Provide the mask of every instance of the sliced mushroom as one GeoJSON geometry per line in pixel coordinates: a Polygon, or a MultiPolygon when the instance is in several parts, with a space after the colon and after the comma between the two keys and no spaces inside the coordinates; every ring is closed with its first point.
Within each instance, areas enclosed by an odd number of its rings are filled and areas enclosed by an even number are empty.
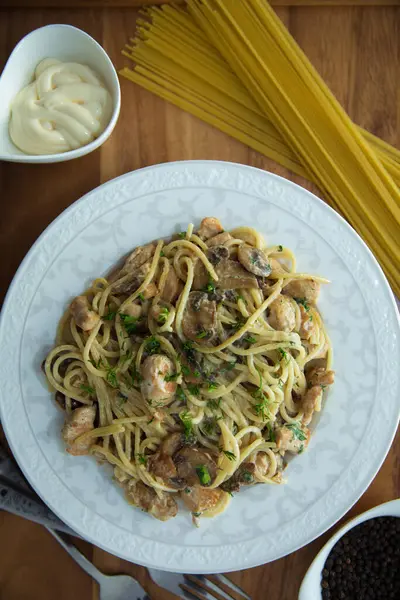
{"type": "Polygon", "coordinates": [[[163,439],[160,448],[161,453],[168,456],[172,456],[180,449],[186,444],[186,440],[183,434],[179,432],[176,432],[163,439]]]}
{"type": "Polygon", "coordinates": [[[175,516],[178,511],[178,506],[172,494],[160,491],[157,492],[140,481],[138,481],[132,486],[126,484],[126,496],[129,502],[147,512],[156,518],[162,521],[165,521],[175,516]]]}
{"type": "Polygon", "coordinates": [[[238,260],[248,271],[258,276],[267,277],[271,272],[271,266],[269,260],[261,250],[246,244],[244,244],[238,247],[238,260]]]}
{"type": "Polygon", "coordinates": [[[307,390],[303,398],[301,406],[303,413],[302,424],[307,425],[311,422],[314,411],[318,408],[320,404],[322,399],[323,391],[321,385],[316,385],[307,390]]]}
{"type": "Polygon", "coordinates": [[[238,492],[242,486],[247,485],[252,485],[256,482],[254,477],[255,471],[256,466],[254,462],[247,461],[249,462],[243,462],[231,477],[227,480],[220,486],[223,490],[231,493],[234,492],[238,492]]]}
{"type": "Polygon", "coordinates": [[[135,291],[143,282],[150,271],[151,265],[151,261],[148,261],[136,269],[131,271],[125,272],[121,271],[119,275],[117,280],[113,284],[113,293],[131,293],[135,291]],[[126,277],[128,278],[125,280],[121,280],[126,277]]]}
{"type": "Polygon", "coordinates": [[[213,217],[205,217],[201,222],[200,227],[197,233],[199,237],[203,240],[207,240],[217,235],[218,234],[223,232],[223,228],[220,222],[217,218],[213,217]]]}
{"type": "Polygon", "coordinates": [[[229,259],[220,262],[215,269],[219,279],[216,284],[218,288],[225,290],[236,289],[245,289],[258,288],[258,282],[255,276],[251,274],[236,261],[230,260],[229,259]]]}
{"type": "Polygon", "coordinates": [[[269,309],[268,322],[275,330],[289,332],[294,330],[296,322],[296,314],[294,304],[290,298],[280,295],[270,304],[269,309]]]}
{"type": "Polygon", "coordinates": [[[96,406],[83,406],[72,411],[62,429],[62,436],[67,445],[67,452],[73,455],[83,455],[88,454],[90,447],[94,444],[95,438],[84,438],[77,441],[78,437],[94,429],[94,422],[96,414],[96,406]]]}
{"type": "Polygon", "coordinates": [[[275,432],[276,448],[282,452],[287,452],[296,454],[302,451],[307,447],[310,437],[310,433],[307,427],[302,427],[298,425],[292,426],[290,425],[277,428],[275,432]]]}
{"type": "Polygon", "coordinates": [[[72,302],[70,306],[70,312],[74,319],[77,326],[79,326],[82,330],[87,331],[93,329],[100,319],[99,315],[90,308],[89,302],[86,296],[77,296],[72,302]]]}
{"type": "Polygon", "coordinates": [[[161,299],[169,303],[173,303],[179,295],[182,289],[182,284],[176,274],[174,267],[171,264],[168,273],[161,295],[161,299]]]}
{"type": "Polygon", "coordinates": [[[140,246],[135,249],[128,257],[125,262],[123,267],[118,277],[119,278],[126,274],[130,272],[135,271],[140,267],[151,260],[155,252],[156,246],[153,242],[144,246],[140,246]]]}
{"type": "Polygon", "coordinates": [[[207,240],[206,245],[209,247],[226,244],[226,242],[232,239],[233,239],[229,232],[223,232],[207,240]]]}
{"type": "Polygon", "coordinates": [[[315,331],[315,322],[310,314],[310,312],[305,309],[303,305],[300,304],[299,307],[301,319],[299,333],[301,339],[309,340],[313,335],[315,331]]]}
{"type": "Polygon", "coordinates": [[[218,488],[214,489],[209,489],[195,486],[191,488],[187,487],[181,493],[181,497],[186,507],[193,513],[200,513],[215,507],[218,503],[222,495],[222,491],[218,488]]]}
{"type": "Polygon", "coordinates": [[[220,262],[229,258],[229,249],[225,246],[221,245],[217,245],[210,248],[207,253],[207,257],[211,263],[214,266],[220,263],[220,262]]]}
{"type": "Polygon", "coordinates": [[[159,354],[155,354],[147,357],[143,363],[141,369],[142,378],[141,387],[141,391],[144,398],[151,404],[153,403],[158,406],[162,406],[168,403],[172,396],[175,394],[177,385],[175,381],[168,381],[168,375],[174,374],[174,366],[172,362],[167,356],[159,354]]]}
{"type": "Polygon", "coordinates": [[[177,452],[174,456],[174,460],[179,478],[183,479],[188,486],[199,485],[210,485],[215,479],[217,472],[217,466],[215,461],[209,452],[192,447],[184,447],[177,452]],[[205,473],[205,479],[203,476],[205,473]]]}
{"type": "Polygon", "coordinates": [[[217,321],[217,311],[216,302],[208,299],[207,293],[197,292],[189,293],[188,301],[183,315],[182,328],[184,335],[190,340],[195,341],[201,345],[208,345],[216,335],[217,321]]]}
{"type": "Polygon", "coordinates": [[[326,386],[331,385],[334,383],[335,372],[332,370],[328,370],[323,367],[313,367],[307,371],[306,376],[307,381],[310,387],[318,386],[318,385],[322,386],[326,386]]]}
{"type": "Polygon", "coordinates": [[[298,280],[293,280],[283,288],[282,293],[295,298],[304,300],[312,304],[316,303],[319,295],[320,289],[320,284],[316,281],[312,279],[296,279],[298,280]]]}

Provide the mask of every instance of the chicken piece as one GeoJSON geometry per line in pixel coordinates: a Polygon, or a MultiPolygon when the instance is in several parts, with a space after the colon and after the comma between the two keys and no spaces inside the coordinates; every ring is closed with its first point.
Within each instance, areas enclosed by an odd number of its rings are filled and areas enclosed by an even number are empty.
{"type": "Polygon", "coordinates": [[[306,310],[302,304],[299,304],[299,306],[301,317],[301,322],[300,326],[299,333],[301,339],[309,340],[313,336],[315,329],[315,323],[310,312],[306,310]]]}
{"type": "Polygon", "coordinates": [[[141,305],[140,305],[135,302],[133,302],[129,304],[123,309],[123,314],[139,319],[141,317],[142,313],[142,309],[141,305]]]}
{"type": "Polygon", "coordinates": [[[258,276],[267,277],[271,272],[271,266],[269,260],[262,251],[247,244],[244,244],[238,247],[238,260],[246,270],[258,276]]]}
{"type": "Polygon", "coordinates": [[[255,477],[259,476],[264,477],[266,476],[270,467],[270,462],[268,458],[268,455],[264,452],[258,452],[255,459],[255,477]]]}
{"type": "Polygon", "coordinates": [[[228,241],[232,239],[233,239],[229,232],[223,232],[207,240],[206,245],[211,248],[211,247],[219,245],[224,245],[228,241]]]}
{"type": "Polygon", "coordinates": [[[178,477],[177,469],[172,457],[180,449],[185,445],[186,441],[184,436],[179,431],[166,437],[162,442],[157,452],[149,458],[148,465],[149,471],[166,482],[166,484],[177,489],[183,489],[187,483],[184,480],[178,477]]]}
{"type": "Polygon", "coordinates": [[[158,288],[154,282],[150,282],[144,290],[143,290],[142,294],[145,300],[151,299],[152,298],[156,296],[158,292],[158,288]]]}
{"type": "Polygon", "coordinates": [[[147,357],[141,367],[142,382],[141,383],[141,391],[144,398],[148,401],[150,405],[153,403],[158,406],[165,406],[176,392],[177,385],[175,381],[167,381],[167,375],[173,375],[175,370],[172,362],[167,356],[159,354],[155,354],[147,357]]]}
{"type": "Polygon", "coordinates": [[[217,464],[208,451],[192,447],[182,447],[174,456],[174,460],[179,478],[185,481],[187,486],[200,485],[210,485],[215,479],[217,472],[217,464]]]}
{"type": "Polygon", "coordinates": [[[311,388],[318,385],[322,387],[334,384],[335,371],[331,370],[328,370],[324,367],[313,367],[306,372],[306,377],[308,384],[311,388]]]}
{"type": "Polygon", "coordinates": [[[203,240],[207,240],[223,232],[223,228],[220,222],[217,218],[213,217],[205,217],[201,222],[200,227],[197,233],[199,237],[203,240]]]}
{"type": "Polygon", "coordinates": [[[73,410],[67,419],[62,430],[62,436],[67,445],[67,452],[75,456],[88,454],[91,446],[95,443],[95,438],[91,437],[87,437],[77,441],[78,437],[94,429],[94,422],[96,414],[96,406],[83,406],[74,410],[73,410]]]}
{"type": "Polygon", "coordinates": [[[280,275],[289,272],[284,267],[278,260],[274,258],[270,258],[269,260],[270,264],[272,270],[269,276],[271,278],[273,278],[280,275]]]}
{"type": "Polygon", "coordinates": [[[320,385],[315,386],[307,390],[303,398],[301,406],[303,413],[302,424],[307,425],[311,422],[314,411],[318,409],[322,400],[323,390],[320,385]]]}
{"type": "Polygon", "coordinates": [[[293,280],[283,288],[282,293],[292,297],[298,299],[304,300],[312,304],[316,304],[319,295],[320,289],[320,284],[316,281],[312,279],[297,279],[293,280]]]}
{"type": "Polygon", "coordinates": [[[181,432],[176,432],[164,438],[160,446],[161,453],[167,456],[172,456],[180,449],[185,445],[186,441],[184,436],[181,432]]]}
{"type": "Polygon", "coordinates": [[[219,489],[209,489],[195,486],[191,488],[187,487],[185,490],[181,492],[181,497],[186,507],[193,513],[200,513],[215,507],[220,500],[223,492],[219,489]]]}
{"type": "Polygon", "coordinates": [[[93,329],[100,319],[99,315],[90,308],[89,302],[86,296],[77,296],[71,303],[70,308],[70,312],[74,319],[77,326],[86,331],[93,329]]]}
{"type": "Polygon", "coordinates": [[[186,308],[183,315],[182,328],[184,335],[190,340],[195,341],[201,345],[209,345],[215,336],[217,329],[217,311],[216,302],[208,299],[207,293],[197,292],[190,292],[186,308]]]}
{"type": "Polygon", "coordinates": [[[175,271],[174,267],[171,264],[168,273],[163,289],[161,293],[161,299],[169,303],[173,303],[179,295],[182,289],[182,285],[175,271]]]}
{"type": "Polygon", "coordinates": [[[178,509],[175,499],[171,493],[163,492],[156,493],[154,489],[147,486],[142,482],[138,481],[132,486],[126,484],[126,497],[129,502],[147,512],[159,520],[164,521],[176,516],[178,509]]]}
{"type": "Polygon", "coordinates": [[[256,466],[254,462],[247,461],[249,462],[243,462],[230,478],[220,485],[221,489],[229,493],[235,492],[239,491],[242,485],[252,485],[256,482],[254,477],[256,466]]]}
{"type": "Polygon", "coordinates": [[[269,309],[268,322],[275,330],[289,332],[294,330],[296,322],[296,313],[291,298],[280,295],[270,304],[269,309]]]}
{"type": "Polygon", "coordinates": [[[214,266],[220,263],[220,262],[229,258],[229,249],[225,246],[221,245],[217,245],[210,248],[207,253],[207,257],[211,263],[214,266]]]}
{"type": "Polygon", "coordinates": [[[310,436],[310,433],[308,429],[297,424],[291,424],[275,429],[275,438],[277,449],[281,451],[296,454],[303,451],[308,444],[310,436]]]}
{"type": "Polygon", "coordinates": [[[192,286],[193,290],[204,290],[209,282],[210,276],[202,261],[197,257],[193,260],[194,266],[194,273],[193,282],[192,286]]]}
{"type": "Polygon", "coordinates": [[[120,272],[118,278],[124,277],[124,274],[135,271],[140,267],[146,263],[150,262],[155,252],[156,246],[153,242],[144,246],[140,246],[135,249],[128,257],[125,262],[123,267],[120,272]]]}
{"type": "Polygon", "coordinates": [[[120,293],[129,294],[135,291],[143,282],[150,271],[151,267],[151,260],[150,262],[145,263],[133,271],[123,272],[123,270],[119,273],[118,278],[114,284],[113,282],[113,293],[120,293]],[[124,282],[119,280],[125,277],[128,277],[124,282]]]}
{"type": "Polygon", "coordinates": [[[239,262],[228,259],[220,262],[215,269],[219,279],[216,283],[217,287],[224,290],[239,289],[245,289],[258,288],[258,282],[256,277],[245,269],[243,267],[239,262]]]}

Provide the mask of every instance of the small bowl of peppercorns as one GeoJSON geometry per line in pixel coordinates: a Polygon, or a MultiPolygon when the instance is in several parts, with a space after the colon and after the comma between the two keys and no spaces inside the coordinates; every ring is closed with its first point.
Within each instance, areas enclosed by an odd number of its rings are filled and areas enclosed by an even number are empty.
{"type": "Polygon", "coordinates": [[[400,499],[378,506],[356,517],[348,522],[336,532],[320,551],[310,566],[304,578],[299,591],[299,600],[400,600],[400,499]]]}

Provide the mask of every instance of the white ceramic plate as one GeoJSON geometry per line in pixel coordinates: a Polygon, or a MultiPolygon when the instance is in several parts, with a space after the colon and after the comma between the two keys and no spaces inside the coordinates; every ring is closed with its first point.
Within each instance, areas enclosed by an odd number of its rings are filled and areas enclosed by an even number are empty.
{"type": "Polygon", "coordinates": [[[13,281],[3,309],[0,333],[2,356],[0,371],[1,414],[9,442],[22,470],[38,493],[63,520],[85,538],[108,551],[137,563],[172,571],[201,573],[230,571],[251,567],[279,558],[310,542],[338,520],[364,492],[379,468],[392,442],[399,416],[399,325],[394,299],[379,266],[362,241],[336,213],[309,192],[284,179],[250,167],[220,162],[183,162],[157,166],[130,173],[101,186],[70,207],[50,225],[29,252],[13,281]],[[214,520],[201,519],[201,529],[192,527],[190,515],[184,511],[164,524],[129,506],[107,470],[88,457],[73,457],[66,454],[59,434],[63,418],[47,389],[39,366],[53,343],[57,323],[68,302],[134,246],[185,228],[188,222],[197,223],[206,215],[218,216],[227,229],[241,224],[252,225],[264,232],[269,243],[290,246],[298,257],[298,269],[327,276],[333,283],[323,289],[320,306],[334,345],[337,381],[323,409],[308,451],[290,463],[287,486],[255,486],[236,495],[228,511],[214,520]]]}

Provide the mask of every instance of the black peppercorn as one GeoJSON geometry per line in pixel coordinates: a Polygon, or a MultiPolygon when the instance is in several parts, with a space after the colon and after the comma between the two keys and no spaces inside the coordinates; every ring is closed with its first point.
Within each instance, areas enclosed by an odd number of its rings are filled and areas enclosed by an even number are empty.
{"type": "Polygon", "coordinates": [[[348,532],[338,541],[331,551],[325,563],[322,573],[321,587],[323,600],[336,600],[398,600],[400,596],[400,519],[393,517],[380,517],[366,521],[348,532]]]}

